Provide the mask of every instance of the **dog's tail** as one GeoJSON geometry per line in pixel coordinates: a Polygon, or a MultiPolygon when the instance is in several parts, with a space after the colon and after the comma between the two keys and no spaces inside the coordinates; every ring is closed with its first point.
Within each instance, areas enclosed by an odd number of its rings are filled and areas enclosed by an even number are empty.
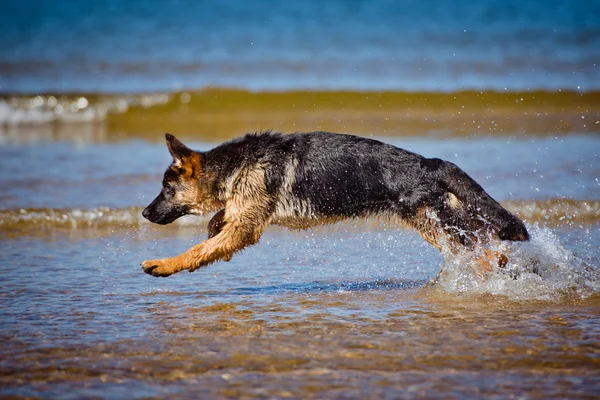
{"type": "Polygon", "coordinates": [[[484,228],[494,236],[501,240],[518,241],[529,241],[529,234],[523,222],[504,208],[488,194],[484,190],[479,184],[454,164],[440,160],[436,173],[440,186],[448,192],[446,199],[451,198],[445,202],[451,206],[444,209],[452,209],[461,214],[459,219],[467,219],[466,224],[463,228],[470,229],[484,228]]]}

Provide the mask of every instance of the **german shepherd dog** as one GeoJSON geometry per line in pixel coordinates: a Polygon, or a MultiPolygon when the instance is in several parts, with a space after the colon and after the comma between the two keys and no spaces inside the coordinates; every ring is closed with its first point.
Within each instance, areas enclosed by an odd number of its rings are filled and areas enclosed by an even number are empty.
{"type": "MultiPolygon", "coordinates": [[[[174,160],[164,174],[161,192],[141,214],[156,224],[168,224],[187,214],[200,215],[216,212],[208,224],[208,239],[192,247],[184,253],[171,258],[144,261],[142,265],[144,272],[161,278],[185,270],[192,271],[220,260],[229,261],[235,253],[258,242],[265,228],[272,223],[295,229],[303,229],[348,218],[383,217],[415,230],[428,242],[441,251],[443,243],[456,253],[463,249],[475,249],[477,245],[495,241],[527,241],[529,236],[524,224],[487,194],[480,185],[454,164],[437,158],[428,158],[372,139],[350,135],[320,132],[286,134],[262,131],[234,139],[206,152],[192,151],[172,135],[166,134],[166,144],[174,160]]],[[[473,269],[480,275],[492,270],[493,263],[503,268],[507,261],[507,256],[486,250],[477,262],[480,267],[473,269]]]]}

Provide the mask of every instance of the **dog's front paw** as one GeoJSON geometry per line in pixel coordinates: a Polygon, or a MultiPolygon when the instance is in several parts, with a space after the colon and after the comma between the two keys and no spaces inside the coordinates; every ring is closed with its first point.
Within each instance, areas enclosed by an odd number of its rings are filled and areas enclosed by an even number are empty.
{"type": "Polygon", "coordinates": [[[142,263],[142,267],[145,273],[149,274],[156,277],[166,277],[171,275],[177,271],[168,264],[163,258],[162,260],[147,260],[142,263]]]}

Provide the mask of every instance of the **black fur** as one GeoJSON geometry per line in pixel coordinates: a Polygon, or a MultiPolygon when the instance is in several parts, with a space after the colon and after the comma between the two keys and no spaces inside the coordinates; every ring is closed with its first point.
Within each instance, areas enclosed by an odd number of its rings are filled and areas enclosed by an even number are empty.
{"type": "Polygon", "coordinates": [[[528,240],[528,233],[522,222],[502,207],[462,170],[452,163],[435,158],[429,159],[415,153],[368,138],[323,132],[289,134],[271,133],[250,134],[223,144],[205,153],[206,168],[220,172],[221,181],[242,165],[252,165],[260,163],[266,165],[266,186],[270,194],[275,198],[281,185],[286,165],[293,159],[297,162],[293,191],[296,198],[305,199],[311,204],[316,217],[358,217],[385,212],[392,212],[404,219],[411,219],[419,209],[425,206],[431,207],[446,228],[471,232],[486,228],[496,233],[501,240],[528,240]],[[447,193],[453,193],[466,208],[459,212],[446,205],[447,193]]]}

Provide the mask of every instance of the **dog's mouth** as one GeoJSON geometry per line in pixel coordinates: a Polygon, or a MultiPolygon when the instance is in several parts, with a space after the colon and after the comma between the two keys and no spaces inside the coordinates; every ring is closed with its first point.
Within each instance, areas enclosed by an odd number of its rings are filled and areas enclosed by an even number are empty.
{"type": "Polygon", "coordinates": [[[157,224],[164,225],[171,223],[181,216],[188,214],[187,210],[183,207],[172,207],[161,198],[162,194],[161,194],[148,206],[142,211],[142,216],[152,222],[157,224]]]}
{"type": "Polygon", "coordinates": [[[174,210],[168,213],[164,214],[156,213],[147,208],[142,212],[142,216],[152,222],[157,224],[164,225],[171,223],[180,217],[186,215],[186,213],[182,211],[178,210],[174,210]]]}

